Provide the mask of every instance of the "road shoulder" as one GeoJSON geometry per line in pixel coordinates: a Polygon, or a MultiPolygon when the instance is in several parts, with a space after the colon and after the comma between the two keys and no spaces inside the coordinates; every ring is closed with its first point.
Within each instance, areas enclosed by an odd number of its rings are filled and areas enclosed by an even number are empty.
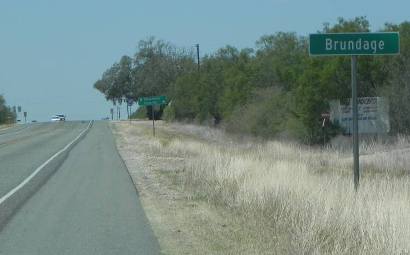
{"type": "Polygon", "coordinates": [[[259,254],[258,249],[247,243],[251,239],[252,231],[246,231],[248,224],[243,222],[243,218],[237,217],[228,210],[213,206],[200,199],[193,198],[189,192],[185,192],[179,176],[184,170],[184,158],[170,155],[164,156],[164,153],[155,151],[156,143],[167,142],[163,139],[167,134],[158,129],[157,138],[153,140],[149,125],[121,123],[113,123],[111,127],[116,138],[117,147],[127,167],[137,189],[143,206],[164,254],[259,254]]]}

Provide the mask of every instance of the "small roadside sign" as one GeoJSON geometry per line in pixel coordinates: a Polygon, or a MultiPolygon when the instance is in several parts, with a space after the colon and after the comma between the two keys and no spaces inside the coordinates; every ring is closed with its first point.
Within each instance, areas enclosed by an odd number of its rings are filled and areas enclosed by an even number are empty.
{"type": "Polygon", "coordinates": [[[143,97],[139,98],[138,103],[139,106],[152,106],[151,109],[151,115],[153,127],[153,136],[155,136],[155,123],[154,108],[153,106],[166,104],[167,99],[166,96],[154,96],[152,97],[143,97]]]}

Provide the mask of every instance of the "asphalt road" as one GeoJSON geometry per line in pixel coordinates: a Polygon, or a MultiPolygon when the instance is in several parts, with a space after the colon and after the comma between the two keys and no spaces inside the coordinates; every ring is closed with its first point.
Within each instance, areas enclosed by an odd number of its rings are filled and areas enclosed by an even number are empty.
{"type": "Polygon", "coordinates": [[[12,127],[6,128],[2,128],[2,126],[0,126],[0,136],[5,134],[14,133],[21,131],[24,129],[31,127],[31,124],[20,124],[12,127]]]}
{"type": "Polygon", "coordinates": [[[72,140],[87,126],[88,122],[60,122],[56,123],[46,123],[32,124],[25,126],[13,128],[0,135],[0,197],[4,195],[9,191],[20,183],[28,176],[39,166],[59,150],[72,140]]]}
{"type": "MultiPolygon", "coordinates": [[[[14,255],[37,254],[45,255],[52,254],[91,254],[159,254],[159,247],[139,200],[137,193],[124,165],[116,150],[114,140],[107,122],[96,122],[84,139],[75,146],[67,158],[57,171],[20,209],[12,218],[0,233],[0,254],[14,255]]],[[[77,129],[85,128],[86,123],[59,123],[73,125],[69,128],[61,128],[65,131],[59,132],[60,127],[48,125],[41,126],[28,129],[31,138],[23,139],[10,144],[16,147],[11,151],[2,147],[0,135],[0,153],[16,157],[25,147],[19,143],[31,143],[31,148],[26,150],[40,151],[42,146],[49,148],[50,136],[58,140],[58,136],[67,137],[61,133],[79,133],[77,129]],[[38,140],[32,137],[32,132],[38,132],[38,140]]],[[[3,162],[0,160],[0,178],[3,178],[3,162]]],[[[8,138],[9,142],[18,138],[8,138]]],[[[19,167],[13,166],[16,171],[19,167]]],[[[24,156],[20,160],[25,161],[24,156]]]]}

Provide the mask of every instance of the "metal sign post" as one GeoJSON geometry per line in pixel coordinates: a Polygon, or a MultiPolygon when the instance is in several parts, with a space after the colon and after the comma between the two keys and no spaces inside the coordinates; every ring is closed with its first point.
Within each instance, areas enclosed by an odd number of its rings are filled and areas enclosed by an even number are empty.
{"type": "Polygon", "coordinates": [[[359,185],[360,174],[359,159],[359,147],[358,124],[358,113],[357,90],[357,55],[395,55],[400,53],[399,32],[387,32],[385,33],[339,33],[317,34],[311,34],[309,37],[309,54],[312,56],[351,56],[351,71],[352,109],[353,159],[353,172],[354,188],[357,192],[359,185]]]}
{"type": "Polygon", "coordinates": [[[330,113],[326,112],[327,113],[323,113],[321,114],[322,120],[322,125],[323,141],[323,147],[325,147],[326,143],[326,134],[325,129],[326,125],[326,121],[329,120],[330,116],[330,113]]]}
{"type": "Polygon", "coordinates": [[[357,92],[357,56],[353,55],[351,58],[351,74],[352,96],[352,107],[353,133],[353,164],[354,186],[356,192],[359,185],[359,178],[360,174],[359,165],[359,148],[358,125],[358,115],[357,92]]]}
{"type": "Polygon", "coordinates": [[[154,107],[152,104],[151,109],[152,122],[153,126],[153,135],[155,138],[155,122],[154,111],[154,107]]]}

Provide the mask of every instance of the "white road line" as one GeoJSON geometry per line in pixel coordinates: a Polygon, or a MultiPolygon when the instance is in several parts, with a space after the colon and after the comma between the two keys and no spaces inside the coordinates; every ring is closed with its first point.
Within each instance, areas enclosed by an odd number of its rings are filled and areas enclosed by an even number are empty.
{"type": "Polygon", "coordinates": [[[23,187],[32,179],[50,162],[57,157],[66,150],[74,143],[91,127],[92,121],[90,121],[87,127],[73,140],[62,149],[56,153],[41,165],[29,176],[17,186],[7,193],[7,194],[0,198],[0,206],[10,197],[13,195],[23,187]]]}

